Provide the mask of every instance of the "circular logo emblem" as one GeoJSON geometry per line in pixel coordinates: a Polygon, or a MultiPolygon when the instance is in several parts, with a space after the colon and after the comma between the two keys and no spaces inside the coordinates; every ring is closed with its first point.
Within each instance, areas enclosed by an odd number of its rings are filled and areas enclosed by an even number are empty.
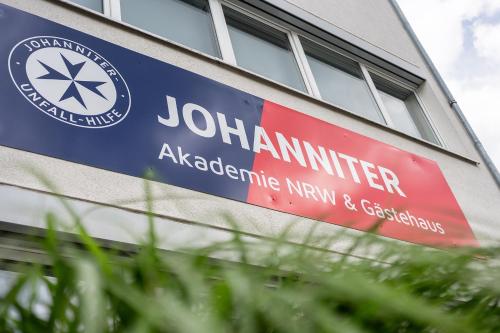
{"type": "Polygon", "coordinates": [[[48,36],[37,36],[20,41],[11,51],[9,57],[9,69],[11,77],[21,94],[32,104],[41,111],[58,120],[71,125],[89,128],[100,128],[112,126],[123,120],[129,112],[131,100],[129,91],[126,83],[116,68],[100,54],[81,44],[64,38],[48,36]]]}

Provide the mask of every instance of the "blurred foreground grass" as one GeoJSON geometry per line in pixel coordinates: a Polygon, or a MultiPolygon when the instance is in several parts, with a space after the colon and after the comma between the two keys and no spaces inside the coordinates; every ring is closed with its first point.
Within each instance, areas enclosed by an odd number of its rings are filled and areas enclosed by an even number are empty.
{"type": "MultiPolygon", "coordinates": [[[[342,235],[329,238],[328,243],[350,237],[353,252],[359,247],[377,254],[377,261],[336,255],[307,246],[313,241],[312,232],[303,245],[291,246],[285,242],[286,234],[274,241],[248,242],[236,232],[231,240],[200,249],[180,249],[177,253],[158,250],[153,218],[149,216],[150,230],[147,241],[125,254],[105,248],[89,236],[77,215],[67,206],[75,227],[77,242],[60,241],[57,230],[58,218],[50,213],[46,214],[47,232],[42,246],[50,261],[44,265],[19,266],[20,272],[0,301],[0,332],[256,332],[339,332],[343,333],[366,332],[500,332],[500,248],[439,250],[393,242],[368,235],[358,238],[342,235]],[[232,257],[233,261],[213,259],[222,256],[232,257]]],[[[147,206],[152,209],[151,198],[147,206]]]]}

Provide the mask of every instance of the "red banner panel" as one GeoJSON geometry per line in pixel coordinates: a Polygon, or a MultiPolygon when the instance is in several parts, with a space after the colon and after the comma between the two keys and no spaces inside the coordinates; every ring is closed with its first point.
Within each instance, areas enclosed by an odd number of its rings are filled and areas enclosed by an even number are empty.
{"type": "Polygon", "coordinates": [[[260,183],[254,182],[250,185],[247,201],[257,205],[360,230],[367,231],[377,225],[377,234],[406,241],[435,246],[478,246],[470,227],[442,173],[435,162],[361,135],[265,100],[261,122],[265,134],[255,137],[257,145],[253,169],[255,173],[262,175],[260,183]],[[268,184],[262,184],[266,179],[268,184]]]}

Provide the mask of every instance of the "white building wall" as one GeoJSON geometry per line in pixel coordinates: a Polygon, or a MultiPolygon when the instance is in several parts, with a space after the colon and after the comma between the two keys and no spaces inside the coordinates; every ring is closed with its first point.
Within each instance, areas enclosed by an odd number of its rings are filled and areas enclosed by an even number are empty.
{"type": "MultiPolygon", "coordinates": [[[[479,161],[480,157],[475,151],[471,141],[448,105],[446,100],[387,0],[346,0],[289,0],[294,4],[423,70],[426,81],[418,92],[436,126],[451,153],[419,142],[407,136],[360,119],[348,113],[339,111],[325,103],[201,54],[112,23],[108,19],[50,1],[34,0],[0,0],[0,2],[29,12],[204,76],[260,97],[280,104],[435,161],[441,169],[477,237],[482,240],[492,237],[500,238],[500,191],[482,162],[478,166],[469,160],[479,161]]],[[[39,216],[33,213],[21,219],[13,209],[29,209],[36,200],[31,189],[51,192],[33,174],[30,168],[34,168],[49,179],[64,196],[136,210],[144,210],[144,183],[141,179],[0,146],[0,190],[3,206],[0,202],[0,220],[14,223],[21,220],[23,224],[40,224],[39,216]],[[19,199],[25,191],[27,200],[16,205],[4,198],[15,193],[19,199]],[[17,190],[9,185],[23,188],[17,190]]],[[[231,229],[226,213],[237,223],[242,231],[259,236],[277,236],[289,223],[295,223],[293,233],[296,240],[300,239],[314,223],[307,219],[164,184],[154,184],[155,212],[165,218],[160,223],[168,223],[170,217],[202,225],[231,229]]],[[[92,232],[102,238],[124,240],[117,228],[97,228],[92,232]]],[[[325,223],[319,223],[318,232],[322,234],[332,233],[343,228],[325,223]]],[[[124,229],[137,228],[137,233],[141,228],[124,222],[124,229]]],[[[99,223],[107,224],[105,218],[99,223]]]]}
{"type": "Polygon", "coordinates": [[[371,0],[367,1],[359,0],[352,0],[348,1],[338,0],[286,0],[290,3],[313,14],[318,17],[351,34],[366,41],[374,46],[384,50],[413,65],[418,66],[422,66],[423,62],[418,55],[417,51],[411,39],[402,28],[399,18],[395,14],[389,1],[385,0],[371,0]]]}

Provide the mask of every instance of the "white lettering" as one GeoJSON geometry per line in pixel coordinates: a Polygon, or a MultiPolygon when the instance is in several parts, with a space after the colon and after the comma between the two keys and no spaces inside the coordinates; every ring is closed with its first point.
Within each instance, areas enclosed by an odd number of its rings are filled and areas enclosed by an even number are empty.
{"type": "Polygon", "coordinates": [[[253,147],[253,151],[257,153],[260,153],[262,149],[270,152],[274,158],[279,159],[281,159],[280,158],[275,148],[265,130],[265,129],[259,126],[255,126],[254,140],[253,147]],[[262,139],[266,142],[262,143],[262,139]]]}
{"type": "Polygon", "coordinates": [[[324,148],[320,146],[318,146],[319,154],[317,153],[309,142],[305,141],[303,141],[309,161],[310,164],[313,169],[318,171],[318,166],[317,161],[321,164],[323,168],[328,174],[333,175],[332,167],[331,166],[328,157],[324,148]]]}
{"type": "Polygon", "coordinates": [[[204,108],[196,104],[192,103],[186,103],[183,108],[183,117],[186,124],[191,131],[199,136],[209,138],[214,136],[216,132],[216,129],[214,120],[208,111],[204,108]],[[196,111],[201,115],[202,115],[205,121],[206,126],[205,129],[200,128],[194,121],[193,113],[196,111]]]}
{"type": "Polygon", "coordinates": [[[167,143],[164,143],[162,147],[161,151],[158,157],[158,159],[163,160],[164,157],[167,157],[172,159],[174,163],[177,163],[177,161],[170,147],[167,143]]]}
{"type": "Polygon", "coordinates": [[[398,178],[396,174],[392,171],[383,167],[379,166],[378,167],[379,170],[388,192],[393,193],[394,193],[393,189],[397,191],[397,193],[401,196],[406,197],[406,194],[400,189],[399,184],[400,183],[398,178]]]}
{"type": "Polygon", "coordinates": [[[223,142],[227,144],[232,144],[230,134],[235,135],[239,137],[242,148],[248,150],[250,149],[247,136],[245,129],[244,124],[240,119],[235,118],[236,128],[229,127],[227,123],[225,115],[221,113],[217,113],[217,116],[223,142]]]}
{"type": "Polygon", "coordinates": [[[376,167],[371,163],[366,161],[360,160],[360,163],[370,187],[380,190],[384,191],[384,187],[374,182],[374,180],[378,179],[378,175],[370,171],[370,169],[374,169],[376,167]]]}
{"type": "Polygon", "coordinates": [[[179,118],[177,105],[176,100],[175,98],[167,95],[167,97],[166,95],[168,115],[169,115],[168,119],[164,118],[159,115],[157,117],[159,122],[164,125],[166,126],[173,127],[177,127],[179,124],[179,118]]]}
{"type": "Polygon", "coordinates": [[[338,157],[344,159],[347,163],[353,179],[356,183],[360,183],[360,179],[355,168],[354,163],[358,163],[358,159],[342,153],[338,153],[338,157]]]}
{"type": "Polygon", "coordinates": [[[299,141],[293,137],[291,139],[293,144],[293,148],[290,144],[286,139],[280,132],[276,132],[276,136],[283,160],[287,162],[291,162],[289,152],[293,155],[295,159],[301,166],[305,167],[307,166],[305,160],[299,141]]]}

